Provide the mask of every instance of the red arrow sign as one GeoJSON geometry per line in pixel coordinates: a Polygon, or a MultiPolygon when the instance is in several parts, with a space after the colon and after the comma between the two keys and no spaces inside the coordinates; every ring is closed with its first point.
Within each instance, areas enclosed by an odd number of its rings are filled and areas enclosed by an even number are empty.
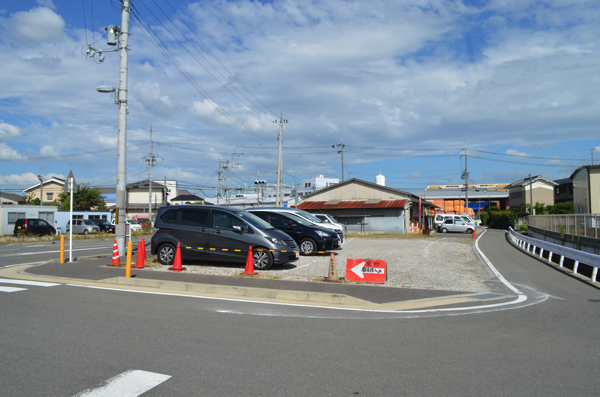
{"type": "Polygon", "coordinates": [[[387,264],[386,260],[358,259],[347,259],[345,280],[350,281],[357,281],[369,283],[385,283],[387,276],[387,264]]]}

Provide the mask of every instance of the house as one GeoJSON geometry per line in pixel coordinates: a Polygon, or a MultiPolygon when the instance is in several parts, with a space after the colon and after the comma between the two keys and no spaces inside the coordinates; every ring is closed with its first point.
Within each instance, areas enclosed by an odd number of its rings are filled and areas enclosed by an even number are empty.
{"type": "Polygon", "coordinates": [[[26,201],[26,197],[17,194],[0,192],[0,205],[13,205],[24,204],[26,201]]]}
{"type": "Polygon", "coordinates": [[[43,184],[41,182],[22,190],[30,200],[40,199],[43,189],[43,194],[44,196],[42,200],[43,203],[47,203],[55,201],[58,201],[59,194],[63,192],[65,180],[54,176],[47,179],[43,179],[43,184]]]}
{"type": "Polygon", "coordinates": [[[556,180],[553,182],[557,183],[554,193],[554,204],[568,202],[573,202],[573,183],[572,179],[568,178],[556,180]]]}
{"type": "Polygon", "coordinates": [[[348,231],[363,232],[406,233],[415,232],[420,232],[422,225],[426,228],[432,229],[432,218],[435,207],[432,203],[422,200],[417,195],[378,184],[354,178],[329,186],[305,196],[305,201],[296,207],[314,213],[323,213],[332,215],[338,222],[346,225],[348,231]],[[422,223],[418,224],[421,218],[422,223]]]}
{"type": "Polygon", "coordinates": [[[574,209],[576,214],[600,214],[600,165],[586,165],[588,166],[583,166],[574,171],[570,178],[573,183],[573,197],[574,209]]]}
{"type": "Polygon", "coordinates": [[[509,204],[511,209],[522,204],[529,204],[542,203],[546,205],[554,205],[554,190],[557,185],[557,183],[544,178],[540,175],[528,177],[510,184],[505,187],[509,193],[509,204]]]}

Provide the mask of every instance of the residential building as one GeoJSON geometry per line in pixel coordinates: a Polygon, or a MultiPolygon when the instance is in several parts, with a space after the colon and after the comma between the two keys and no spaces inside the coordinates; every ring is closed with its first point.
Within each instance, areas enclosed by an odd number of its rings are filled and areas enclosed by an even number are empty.
{"type": "Polygon", "coordinates": [[[600,165],[587,165],[579,168],[572,174],[570,178],[573,182],[573,196],[574,210],[576,214],[600,214],[600,165]]]}
{"type": "Polygon", "coordinates": [[[568,178],[567,178],[557,180],[553,181],[557,184],[554,191],[554,203],[573,202],[573,183],[572,179],[568,178]]]}
{"type": "Polygon", "coordinates": [[[42,192],[44,196],[42,202],[45,203],[53,202],[54,200],[58,201],[59,194],[63,192],[65,180],[54,176],[43,181],[43,190],[42,187],[42,182],[38,183],[23,190],[27,197],[33,200],[37,198],[39,199],[42,192]]]}
{"type": "Polygon", "coordinates": [[[506,186],[509,193],[509,204],[511,208],[513,208],[522,204],[533,204],[534,207],[537,202],[547,205],[554,205],[554,190],[557,185],[557,183],[544,178],[540,175],[535,175],[537,176],[528,177],[512,183],[506,186]]]}
{"type": "Polygon", "coordinates": [[[17,194],[0,192],[0,205],[13,205],[24,204],[26,201],[26,197],[17,194]]]}

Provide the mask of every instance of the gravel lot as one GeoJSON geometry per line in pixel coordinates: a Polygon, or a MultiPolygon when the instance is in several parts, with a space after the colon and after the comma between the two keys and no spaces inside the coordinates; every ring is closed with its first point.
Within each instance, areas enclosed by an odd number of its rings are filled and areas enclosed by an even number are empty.
{"type": "MultiPolygon", "coordinates": [[[[346,260],[351,258],[387,260],[388,278],[383,286],[479,292],[487,292],[491,290],[482,282],[492,277],[474,252],[473,239],[467,238],[445,237],[439,234],[431,237],[402,237],[398,238],[382,237],[348,237],[342,250],[336,251],[336,262],[338,277],[343,278],[345,274],[346,260]]],[[[330,259],[330,255],[301,256],[299,261],[274,268],[268,271],[259,271],[260,277],[304,281],[320,281],[327,277],[330,259]]],[[[189,273],[195,273],[230,276],[237,276],[244,271],[244,265],[208,264],[199,266],[183,263],[189,273]]],[[[160,271],[166,271],[168,267],[159,265],[146,269],[160,271]]]]}

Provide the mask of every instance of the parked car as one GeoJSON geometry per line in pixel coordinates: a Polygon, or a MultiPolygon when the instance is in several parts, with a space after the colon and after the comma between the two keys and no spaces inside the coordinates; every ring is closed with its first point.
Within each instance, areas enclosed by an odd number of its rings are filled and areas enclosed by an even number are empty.
{"type": "Polygon", "coordinates": [[[100,228],[100,231],[103,231],[107,233],[115,233],[115,227],[108,220],[104,219],[91,219],[92,222],[100,228]]]}
{"type": "Polygon", "coordinates": [[[473,233],[474,229],[474,226],[467,223],[462,219],[458,219],[453,217],[452,218],[446,219],[442,225],[441,224],[440,230],[442,233],[453,232],[469,233],[473,233]]]}
{"type": "Polygon", "coordinates": [[[439,213],[435,215],[434,222],[434,228],[439,231],[446,220],[451,219],[461,220],[468,224],[474,228],[475,228],[476,224],[469,216],[462,214],[464,215],[453,214],[439,213]]]}
{"type": "Polygon", "coordinates": [[[334,224],[327,222],[323,222],[312,214],[306,211],[294,208],[270,207],[262,207],[260,208],[253,208],[248,210],[256,214],[259,211],[268,211],[280,213],[291,213],[306,220],[307,221],[319,227],[332,230],[340,237],[342,247],[345,241],[345,236],[344,229],[336,224],[334,224]]]}
{"type": "MultiPolygon", "coordinates": [[[[82,234],[86,235],[91,234],[96,234],[100,232],[100,228],[96,225],[89,219],[74,219],[73,221],[72,234],[82,234]]],[[[69,220],[66,226],[66,234],[70,233],[71,228],[69,220]]]]}
{"type": "Polygon", "coordinates": [[[28,218],[26,219],[17,219],[14,226],[13,233],[14,236],[17,236],[21,231],[27,235],[48,235],[53,236],[57,233],[55,228],[46,221],[42,219],[32,218],[28,218]]]}
{"type": "Polygon", "coordinates": [[[227,207],[201,205],[172,205],[160,207],[155,220],[156,231],[151,240],[151,254],[156,256],[163,265],[173,265],[177,244],[180,243],[182,260],[224,261],[239,263],[246,263],[249,247],[252,246],[254,267],[260,270],[268,270],[274,265],[297,261],[299,257],[298,246],[292,238],[256,216],[244,210],[227,207]]]}
{"type": "Polygon", "coordinates": [[[331,215],[327,214],[317,213],[313,213],[314,216],[321,220],[322,223],[330,223],[340,228],[344,231],[344,237],[347,232],[347,229],[345,225],[338,222],[331,215]]]}
{"type": "MultiPolygon", "coordinates": [[[[140,225],[135,221],[131,219],[126,219],[126,221],[130,226],[130,230],[133,231],[140,231],[142,230],[142,226],[140,225]]],[[[116,226],[116,221],[114,218],[111,222],[111,224],[116,226]]]]}
{"type": "Polygon", "coordinates": [[[264,220],[277,229],[292,237],[300,247],[300,252],[305,254],[328,250],[335,250],[341,248],[341,242],[339,237],[335,232],[330,229],[321,228],[301,217],[297,216],[291,212],[282,212],[253,209],[249,209],[248,212],[252,213],[264,220]]]}

